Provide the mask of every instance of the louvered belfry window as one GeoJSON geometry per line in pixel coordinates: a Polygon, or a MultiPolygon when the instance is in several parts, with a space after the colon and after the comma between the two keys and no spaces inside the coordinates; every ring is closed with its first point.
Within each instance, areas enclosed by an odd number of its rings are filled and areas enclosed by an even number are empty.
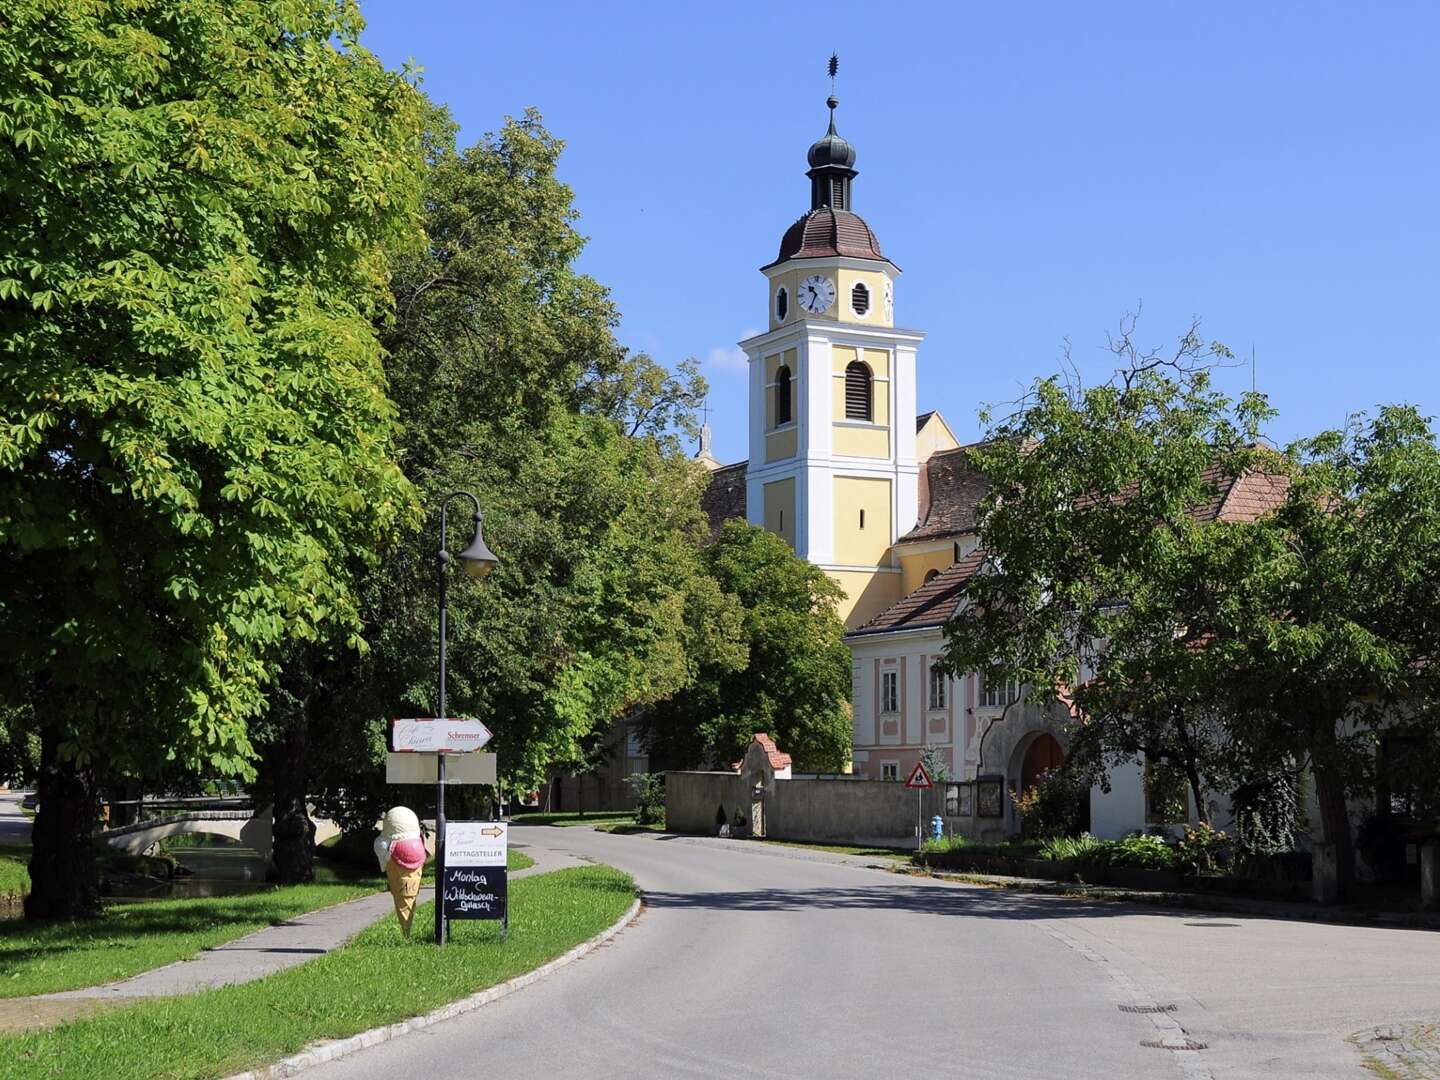
{"type": "Polygon", "coordinates": [[[863,315],[867,313],[870,302],[870,292],[864,283],[857,283],[852,290],[852,308],[857,315],[863,315]]]}
{"type": "Polygon", "coordinates": [[[844,202],[844,182],[842,178],[838,177],[832,177],[832,205],[834,209],[845,209],[844,202]]]}
{"type": "Polygon", "coordinates": [[[872,379],[869,367],[861,361],[853,361],[847,365],[845,376],[845,419],[868,421],[872,421],[872,379]]]}
{"type": "Polygon", "coordinates": [[[775,422],[777,426],[789,423],[792,419],[791,398],[791,376],[788,366],[783,365],[777,370],[775,388],[775,422]]]}

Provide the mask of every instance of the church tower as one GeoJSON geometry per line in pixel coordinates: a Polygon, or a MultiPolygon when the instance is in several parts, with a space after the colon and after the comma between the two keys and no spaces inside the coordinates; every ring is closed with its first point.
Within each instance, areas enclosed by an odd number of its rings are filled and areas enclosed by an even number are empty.
{"type": "Polygon", "coordinates": [[[836,132],[835,111],[839,101],[831,94],[829,130],[808,149],[811,208],[783,234],[776,259],[764,266],[769,330],[739,343],[749,359],[749,458],[746,495],[748,520],[780,535],[801,555],[825,569],[846,590],[840,613],[849,627],[857,627],[901,598],[900,569],[892,564],[891,545],[915,525],[917,516],[916,405],[915,362],[922,333],[894,327],[894,286],[901,271],[882,253],[874,232],[853,209],[856,149],[836,132]]]}

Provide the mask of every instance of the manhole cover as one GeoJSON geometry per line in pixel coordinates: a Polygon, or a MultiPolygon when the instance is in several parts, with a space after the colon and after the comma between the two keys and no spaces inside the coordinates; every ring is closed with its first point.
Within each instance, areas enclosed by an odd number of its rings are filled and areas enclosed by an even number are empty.
{"type": "Polygon", "coordinates": [[[1146,1014],[1176,1012],[1177,1006],[1173,1004],[1122,1005],[1117,1006],[1121,1012],[1146,1014]]]}
{"type": "Polygon", "coordinates": [[[1208,1049],[1208,1044],[1188,1039],[1174,1039],[1172,1040],[1142,1040],[1140,1045],[1144,1047],[1157,1048],[1179,1051],[1196,1051],[1208,1049]]]}

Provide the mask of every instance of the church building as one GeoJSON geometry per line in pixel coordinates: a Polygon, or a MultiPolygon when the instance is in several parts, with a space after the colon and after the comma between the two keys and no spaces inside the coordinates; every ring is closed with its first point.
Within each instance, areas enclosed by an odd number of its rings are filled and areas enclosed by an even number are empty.
{"type": "MultiPolygon", "coordinates": [[[[1010,793],[1024,791],[1064,760],[1067,716],[1029,703],[1016,685],[991,685],[975,674],[953,679],[935,665],[944,652],[943,626],[955,613],[965,581],[982,569],[975,518],[987,485],[939,412],[917,410],[916,370],[925,334],[895,323],[900,268],[883,253],[876,234],[856,209],[856,149],[836,131],[836,98],[830,97],[829,130],[808,150],[809,209],[783,233],[775,258],[762,266],[769,329],[739,343],[749,360],[749,460],[724,467],[710,455],[707,429],[698,460],[713,474],[704,502],[713,525],[741,516],[783,537],[797,553],[830,573],[846,593],[840,607],[853,660],[853,772],[872,780],[903,780],[922,757],[939,763],[954,785],[955,817],[968,821],[966,832],[988,840],[1012,833],[1019,827],[1010,793]]],[[[1150,795],[1142,762],[1112,773],[1109,792],[1093,792],[1090,827],[1099,836],[1118,836],[1148,824],[1163,824],[1166,801],[1150,795]]],[[[1220,517],[1249,507],[1249,492],[1225,490],[1212,509],[1220,517]]]]}

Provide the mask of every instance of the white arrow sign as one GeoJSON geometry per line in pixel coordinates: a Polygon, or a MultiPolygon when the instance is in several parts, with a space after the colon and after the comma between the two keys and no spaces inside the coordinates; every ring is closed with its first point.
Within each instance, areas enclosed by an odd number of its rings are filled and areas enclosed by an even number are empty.
{"type": "Polygon", "coordinates": [[[399,752],[426,752],[459,753],[478,751],[490,741],[492,734],[479,720],[455,718],[415,718],[411,719],[397,719],[392,722],[392,749],[399,752]]]}

